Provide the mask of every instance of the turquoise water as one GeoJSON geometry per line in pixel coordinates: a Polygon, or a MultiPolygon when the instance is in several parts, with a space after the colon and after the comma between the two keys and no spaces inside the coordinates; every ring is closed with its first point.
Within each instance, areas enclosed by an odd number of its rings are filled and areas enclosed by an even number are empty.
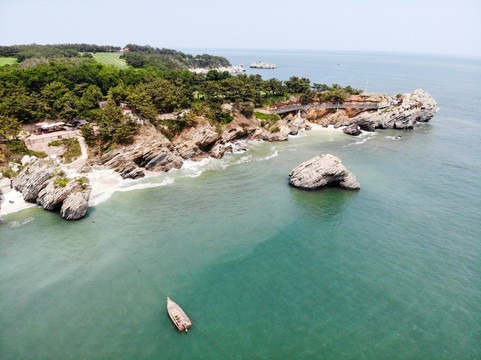
{"type": "Polygon", "coordinates": [[[357,139],[334,131],[312,131],[283,143],[253,143],[244,145],[248,151],[189,166],[182,170],[131,184],[135,190],[114,193],[111,198],[91,208],[86,219],[68,223],[55,214],[36,208],[5,216],[0,222],[0,359],[165,359],[184,358],[207,359],[397,359],[476,359],[481,357],[481,172],[480,143],[481,60],[376,54],[223,51],[234,63],[261,60],[281,65],[272,76],[284,78],[294,74],[319,82],[349,84],[363,88],[369,80],[369,90],[394,93],[411,91],[420,87],[432,93],[442,110],[428,124],[417,125],[415,131],[381,131],[357,139]],[[349,170],[355,173],[362,188],[358,193],[332,189],[316,192],[302,192],[287,185],[289,171],[303,161],[326,151],[340,157],[349,170]],[[187,334],[176,331],[165,310],[166,295],[181,305],[196,325],[187,334]],[[402,140],[389,138],[400,133],[402,140]]]}

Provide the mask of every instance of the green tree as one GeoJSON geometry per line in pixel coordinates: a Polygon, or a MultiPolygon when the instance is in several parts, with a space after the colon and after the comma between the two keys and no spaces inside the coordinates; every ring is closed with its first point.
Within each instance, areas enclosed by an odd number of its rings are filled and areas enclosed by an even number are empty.
{"type": "Polygon", "coordinates": [[[94,85],[89,85],[82,95],[79,102],[79,108],[83,111],[90,109],[93,109],[98,107],[98,103],[102,100],[103,97],[101,89],[98,86],[94,85]]]}
{"type": "Polygon", "coordinates": [[[6,117],[0,116],[0,140],[2,140],[17,139],[20,132],[22,128],[21,124],[17,119],[9,117],[6,117]]]}
{"type": "Polygon", "coordinates": [[[299,78],[295,76],[292,76],[288,81],[284,81],[288,92],[291,93],[295,94],[308,93],[310,90],[310,80],[306,78],[299,78]]]}

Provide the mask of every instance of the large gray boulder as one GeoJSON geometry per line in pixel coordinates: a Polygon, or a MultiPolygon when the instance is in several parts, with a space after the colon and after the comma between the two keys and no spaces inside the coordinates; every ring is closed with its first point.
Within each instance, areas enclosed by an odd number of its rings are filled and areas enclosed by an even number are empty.
{"type": "Polygon", "coordinates": [[[353,124],[344,128],[343,131],[345,134],[353,136],[357,136],[361,134],[362,133],[360,128],[359,125],[355,124],[353,124]]]}
{"type": "Polygon", "coordinates": [[[91,188],[89,179],[85,177],[81,178],[70,179],[64,178],[67,182],[65,186],[60,186],[56,180],[58,177],[51,180],[46,187],[40,191],[36,200],[37,204],[48,210],[56,210],[61,208],[68,197],[77,193],[82,193],[84,198],[88,200],[90,196],[91,188]]]}
{"type": "Polygon", "coordinates": [[[203,151],[209,151],[214,145],[221,137],[221,134],[209,128],[206,128],[200,133],[196,135],[193,139],[196,145],[197,146],[203,151]]]}
{"type": "Polygon", "coordinates": [[[26,166],[13,181],[13,187],[17,190],[21,192],[25,201],[36,203],[47,210],[56,210],[61,209],[61,213],[62,217],[72,220],[81,218],[86,214],[88,207],[88,201],[91,191],[91,186],[88,177],[71,178],[67,178],[63,170],[50,164],[42,164],[39,160],[36,163],[26,166]]]}
{"type": "Polygon", "coordinates": [[[49,181],[53,175],[54,169],[45,165],[41,166],[38,162],[32,165],[26,166],[12,182],[13,188],[17,190],[22,193],[23,199],[28,202],[35,202],[37,198],[39,193],[47,186],[49,181]]]}
{"type": "Polygon", "coordinates": [[[88,209],[88,203],[90,192],[81,191],[83,192],[78,192],[70,194],[64,201],[60,210],[60,214],[64,219],[71,220],[76,220],[81,218],[85,216],[88,209]]]}
{"type": "Polygon", "coordinates": [[[168,171],[174,168],[180,168],[183,164],[183,159],[178,155],[171,151],[167,148],[163,147],[164,148],[157,148],[151,149],[147,151],[141,156],[134,160],[139,166],[152,171],[168,171]]]}
{"type": "Polygon", "coordinates": [[[313,190],[322,188],[328,186],[338,186],[345,189],[354,190],[360,189],[360,185],[356,180],[355,175],[348,171],[339,158],[329,154],[324,154],[315,157],[301,164],[290,172],[290,184],[295,187],[307,190],[313,190]]]}

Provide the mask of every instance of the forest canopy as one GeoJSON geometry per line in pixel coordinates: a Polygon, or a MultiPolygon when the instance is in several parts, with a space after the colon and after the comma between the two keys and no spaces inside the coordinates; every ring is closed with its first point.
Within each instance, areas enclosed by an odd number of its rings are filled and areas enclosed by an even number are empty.
{"type": "Polygon", "coordinates": [[[202,116],[217,124],[227,124],[232,118],[231,113],[220,106],[224,103],[233,104],[234,108],[246,116],[252,116],[254,108],[287,100],[291,94],[298,94],[303,101],[341,101],[351,94],[359,94],[359,90],[338,85],[312,84],[308,78],[292,77],[285,82],[274,78],[265,80],[259,75],[232,75],[212,69],[206,75],[194,73],[186,69],[190,67],[217,67],[230,65],[227,59],[206,54],[194,56],[173,50],[128,44],[129,51],[124,51],[124,57],[131,66],[121,69],[104,65],[85,55],[90,51],[118,51],[117,47],[82,44],[0,46],[0,55],[17,57],[19,64],[0,67],[0,123],[4,139],[16,132],[19,124],[26,124],[49,119],[60,119],[68,122],[81,117],[96,127],[95,135],[92,126],[84,128],[84,134],[89,140],[107,142],[130,142],[137,129],[135,122],[123,115],[120,105],[128,106],[141,118],[156,125],[158,114],[190,111],[191,115],[182,117],[170,126],[170,136],[195,123],[195,116],[202,116]],[[98,105],[102,102],[108,104],[102,108],[98,105]]]}

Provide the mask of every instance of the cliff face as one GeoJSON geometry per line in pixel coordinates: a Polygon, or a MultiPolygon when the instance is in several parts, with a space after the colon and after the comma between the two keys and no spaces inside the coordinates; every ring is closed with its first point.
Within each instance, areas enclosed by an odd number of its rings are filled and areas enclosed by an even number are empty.
{"type": "Polygon", "coordinates": [[[286,141],[289,134],[296,134],[307,127],[305,119],[290,115],[272,124],[262,127],[261,121],[254,117],[248,119],[238,114],[235,119],[220,132],[206,120],[202,120],[194,127],[187,129],[170,142],[166,137],[146,125],[144,129],[144,135],[139,136],[133,144],[119,147],[102,156],[99,160],[100,164],[113,169],[120,173],[123,178],[139,178],[145,176],[145,170],[152,171],[168,171],[172,169],[182,167],[185,160],[197,161],[207,157],[221,158],[227,152],[232,152],[232,143],[243,139],[273,141],[286,141]]]}

